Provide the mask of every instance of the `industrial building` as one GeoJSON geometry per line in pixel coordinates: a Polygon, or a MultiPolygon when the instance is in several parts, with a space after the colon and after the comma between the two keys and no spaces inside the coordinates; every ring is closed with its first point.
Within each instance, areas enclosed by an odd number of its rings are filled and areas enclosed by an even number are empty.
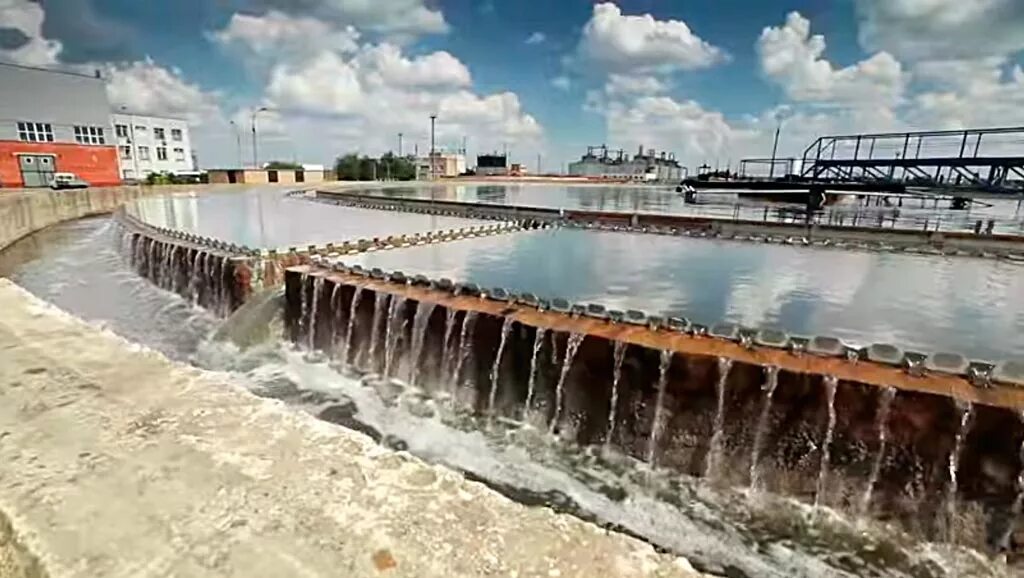
{"type": "Polygon", "coordinates": [[[209,169],[208,174],[209,183],[216,184],[292,184],[319,183],[325,181],[325,169],[323,165],[303,165],[303,169],[258,169],[252,168],[230,169],[209,169]]]}
{"type": "Polygon", "coordinates": [[[194,174],[196,170],[188,124],[183,119],[138,115],[124,112],[113,114],[114,138],[117,147],[120,175],[124,180],[141,180],[153,173],[171,173],[177,175],[194,174]]]}
{"type": "Polygon", "coordinates": [[[54,173],[74,173],[92,186],[120,184],[116,145],[111,131],[110,109],[104,81],[99,74],[89,75],[0,63],[0,187],[40,187],[48,185],[54,173]]]}
{"type": "Polygon", "coordinates": [[[490,154],[484,154],[477,157],[477,163],[476,174],[480,176],[505,176],[509,174],[508,159],[506,155],[490,154]]]}
{"type": "Polygon", "coordinates": [[[441,151],[436,151],[423,157],[416,157],[414,161],[416,168],[418,180],[426,180],[432,178],[447,178],[456,177],[466,172],[466,158],[464,154],[441,151]]]}
{"type": "Polygon", "coordinates": [[[630,160],[624,150],[609,150],[606,145],[587,147],[587,153],[578,161],[569,164],[568,171],[570,176],[586,177],[595,179],[640,182],[677,182],[682,180],[685,169],[676,161],[674,153],[658,152],[653,149],[645,151],[641,145],[638,152],[630,160]]]}

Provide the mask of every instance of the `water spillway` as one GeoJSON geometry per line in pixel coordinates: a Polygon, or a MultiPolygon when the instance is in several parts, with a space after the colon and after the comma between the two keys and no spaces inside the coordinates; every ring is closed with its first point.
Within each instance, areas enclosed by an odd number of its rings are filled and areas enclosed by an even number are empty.
{"type": "Polygon", "coordinates": [[[977,388],[961,377],[938,374],[917,376],[867,359],[850,360],[735,343],[710,337],[553,311],[491,298],[338,271],[296,267],[286,274],[287,324],[291,339],[336,357],[339,335],[345,335],[348,360],[360,370],[418,385],[430,395],[492,419],[528,424],[584,447],[608,447],[642,464],[697,477],[713,474],[711,482],[800,497],[812,503],[868,513],[898,523],[908,531],[931,540],[943,540],[953,531],[960,543],[993,550],[1018,520],[1006,515],[1018,500],[1024,390],[1009,387],[977,388]]]}
{"type": "Polygon", "coordinates": [[[403,211],[332,207],[280,195],[272,234],[261,244],[254,196],[242,194],[240,223],[229,220],[228,195],[209,202],[190,198],[120,219],[121,229],[105,226],[61,245],[76,248],[69,260],[51,252],[11,275],[46,298],[144,344],[233,376],[255,391],[364,433],[388,446],[458,469],[525,504],[551,506],[687,556],[703,571],[727,576],[1002,575],[997,556],[1024,553],[1019,511],[1024,501],[1020,373],[1006,357],[1021,348],[1020,266],[1010,260],[689,236],[622,223],[616,232],[523,215],[511,226],[492,215],[411,215],[426,228],[407,228],[403,211]],[[246,346],[198,342],[212,330],[228,336],[257,318],[275,328],[246,346]],[[304,242],[301,221],[285,228],[292,203],[325,215],[308,223],[317,241],[304,242]],[[83,283],[123,307],[99,308],[73,297],[83,283]],[[269,290],[289,268],[284,295],[269,290]],[[432,228],[429,218],[453,219],[451,228],[432,228]],[[276,308],[283,307],[284,336],[280,339],[276,308]],[[556,226],[535,230],[528,219],[556,226]]]}

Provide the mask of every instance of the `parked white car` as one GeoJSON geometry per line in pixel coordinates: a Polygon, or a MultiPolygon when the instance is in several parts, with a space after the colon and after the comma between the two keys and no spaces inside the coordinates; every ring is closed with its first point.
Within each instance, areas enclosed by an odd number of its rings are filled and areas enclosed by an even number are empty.
{"type": "Polygon", "coordinates": [[[89,187],[89,183],[81,179],[75,173],[55,173],[50,182],[50,188],[55,190],[85,188],[89,187]]]}

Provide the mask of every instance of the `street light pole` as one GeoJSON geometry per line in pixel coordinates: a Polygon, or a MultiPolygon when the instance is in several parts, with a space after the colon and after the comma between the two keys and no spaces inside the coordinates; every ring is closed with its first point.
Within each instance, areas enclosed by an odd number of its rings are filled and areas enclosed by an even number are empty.
{"type": "Polygon", "coordinates": [[[775,164],[777,153],[778,146],[781,130],[782,124],[782,120],[780,119],[775,133],[774,142],[771,160],[769,178],[773,178],[775,170],[775,164]]]}
{"type": "Polygon", "coordinates": [[[403,133],[399,131],[398,136],[398,156],[401,158],[403,154],[403,133]]]}
{"type": "Polygon", "coordinates": [[[258,151],[256,118],[259,113],[269,110],[267,107],[261,107],[255,110],[254,111],[251,116],[252,137],[253,155],[253,162],[254,168],[259,168],[258,159],[258,151]]]}
{"type": "Polygon", "coordinates": [[[234,134],[236,138],[236,150],[238,161],[238,167],[243,169],[243,161],[241,145],[241,134],[235,121],[231,119],[230,123],[232,127],[234,134]]]}
{"type": "Polygon", "coordinates": [[[431,138],[430,155],[430,159],[431,181],[435,180],[435,126],[437,115],[430,115],[431,123],[431,138]]]}

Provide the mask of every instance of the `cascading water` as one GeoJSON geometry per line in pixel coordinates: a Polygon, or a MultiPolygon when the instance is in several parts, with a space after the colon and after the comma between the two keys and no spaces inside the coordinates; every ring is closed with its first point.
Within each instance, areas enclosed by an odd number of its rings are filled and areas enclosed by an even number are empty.
{"type": "Polygon", "coordinates": [[[613,347],[613,372],[611,393],[609,405],[608,422],[608,428],[604,443],[606,447],[610,446],[613,442],[616,424],[616,415],[618,404],[619,390],[619,386],[621,379],[621,373],[627,347],[627,343],[620,341],[615,341],[613,347]]]}
{"type": "Polygon", "coordinates": [[[413,322],[409,381],[412,386],[416,386],[419,378],[420,359],[422,355],[423,347],[430,318],[436,307],[435,303],[424,302],[422,301],[418,303],[413,322]]]}
{"type": "Polygon", "coordinates": [[[452,358],[455,354],[451,345],[451,339],[453,334],[457,310],[449,307],[446,311],[445,329],[442,344],[442,356],[441,373],[442,379],[446,377],[450,374],[452,358]]]}
{"type": "Polygon", "coordinates": [[[382,292],[375,292],[374,309],[371,324],[371,333],[368,354],[368,358],[366,362],[371,371],[375,371],[377,366],[376,352],[380,338],[380,327],[386,306],[390,295],[382,292]]]}
{"type": "Polygon", "coordinates": [[[557,332],[552,331],[550,335],[551,339],[551,349],[552,353],[551,358],[551,363],[553,367],[558,367],[558,334],[557,332]]]}
{"type": "Polygon", "coordinates": [[[316,347],[316,338],[317,324],[319,308],[319,304],[324,283],[324,277],[320,276],[316,276],[313,280],[313,293],[311,301],[311,306],[308,323],[308,349],[312,352],[316,347]]]}
{"type": "Polygon", "coordinates": [[[822,447],[821,458],[814,502],[814,508],[819,507],[825,492],[829,471],[831,455],[831,449],[837,417],[835,403],[838,381],[836,376],[824,376],[823,381],[826,388],[826,395],[828,419],[822,447]]]}
{"type": "Polygon", "coordinates": [[[357,312],[363,293],[363,288],[357,285],[350,305],[348,322],[345,334],[345,338],[340,356],[342,364],[349,364],[349,352],[350,352],[354,334],[354,329],[357,322],[357,312]]]}
{"type": "Polygon", "coordinates": [[[330,345],[330,354],[333,355],[337,352],[337,340],[339,332],[338,330],[340,326],[342,308],[339,299],[341,283],[334,283],[329,303],[329,312],[334,312],[334,318],[332,322],[330,345]]]}
{"type": "Polygon", "coordinates": [[[178,261],[177,257],[181,246],[174,245],[170,253],[168,264],[168,269],[170,276],[169,290],[177,294],[179,290],[178,281],[179,276],[177,272],[177,265],[178,261]]]}
{"type": "Polygon", "coordinates": [[[539,355],[543,347],[544,339],[546,332],[545,328],[537,328],[536,330],[531,359],[530,373],[529,374],[527,396],[524,403],[523,414],[523,419],[525,419],[531,408],[535,392],[535,388],[538,370],[538,361],[539,355]]]}
{"type": "Polygon", "coordinates": [[[881,391],[879,398],[879,406],[876,417],[875,428],[878,433],[879,447],[874,457],[867,485],[860,501],[859,512],[862,516],[867,515],[874,489],[880,475],[888,440],[889,415],[892,403],[898,391],[893,387],[887,387],[881,391]]]}
{"type": "Polygon", "coordinates": [[[194,306],[198,304],[199,286],[200,278],[201,274],[200,267],[203,252],[196,251],[193,257],[190,274],[190,277],[188,291],[188,296],[194,306]]]}
{"type": "Polygon", "coordinates": [[[654,415],[652,420],[651,431],[648,441],[648,445],[646,453],[646,459],[649,466],[652,470],[656,469],[656,455],[658,442],[661,434],[664,429],[664,396],[667,385],[668,373],[674,353],[668,350],[663,350],[660,354],[659,377],[657,385],[657,392],[654,415]]]}
{"type": "Polygon", "coordinates": [[[498,388],[500,366],[508,337],[514,321],[511,317],[506,317],[503,322],[499,344],[494,363],[493,363],[490,375],[490,389],[488,399],[488,413],[493,415],[495,411],[495,405],[498,388]]]}
{"type": "Polygon", "coordinates": [[[555,393],[555,409],[554,414],[549,425],[549,433],[554,433],[557,427],[561,417],[564,395],[564,389],[566,380],[579,347],[585,338],[585,334],[571,333],[567,342],[565,355],[563,359],[561,370],[555,393]]]}
{"type": "MultiPolygon", "coordinates": [[[[1019,450],[1019,459],[1021,466],[1016,481],[1017,486],[1016,491],[1016,495],[1010,510],[1010,516],[1006,527],[998,545],[1004,551],[1009,549],[1012,536],[1016,528],[1016,522],[1024,510],[1024,440],[1022,440],[1019,450]]],[[[1021,422],[1024,423],[1024,410],[1019,415],[1021,422]]]]}
{"type": "Polygon", "coordinates": [[[778,376],[779,368],[775,366],[769,366],[765,368],[766,380],[762,388],[764,395],[764,401],[755,432],[750,467],[750,488],[755,491],[760,489],[759,463],[763,440],[768,424],[773,396],[778,384],[778,376]]]}
{"type": "Polygon", "coordinates": [[[973,406],[968,402],[964,402],[963,406],[957,408],[961,411],[958,429],[955,434],[954,445],[949,457],[948,465],[949,481],[946,494],[947,527],[948,543],[956,544],[957,504],[958,478],[960,457],[973,413],[973,406]]]}
{"type": "Polygon", "coordinates": [[[308,334],[309,330],[308,309],[308,303],[307,286],[309,278],[308,274],[303,273],[300,278],[300,315],[298,321],[300,332],[304,329],[308,334]]]}
{"type": "Polygon", "coordinates": [[[720,357],[717,360],[718,378],[716,382],[716,412],[714,418],[712,435],[710,440],[708,453],[705,464],[704,478],[708,480],[716,479],[720,474],[723,458],[723,444],[726,388],[728,379],[733,363],[732,358],[720,357]]]}
{"type": "Polygon", "coordinates": [[[467,311],[464,316],[460,332],[458,353],[455,368],[451,378],[453,394],[457,393],[464,364],[471,354],[472,348],[472,340],[477,313],[473,311],[467,311]]]}
{"type": "Polygon", "coordinates": [[[404,315],[404,310],[406,299],[396,295],[391,299],[386,326],[384,375],[387,377],[392,375],[394,360],[404,329],[405,320],[404,315]]]}

